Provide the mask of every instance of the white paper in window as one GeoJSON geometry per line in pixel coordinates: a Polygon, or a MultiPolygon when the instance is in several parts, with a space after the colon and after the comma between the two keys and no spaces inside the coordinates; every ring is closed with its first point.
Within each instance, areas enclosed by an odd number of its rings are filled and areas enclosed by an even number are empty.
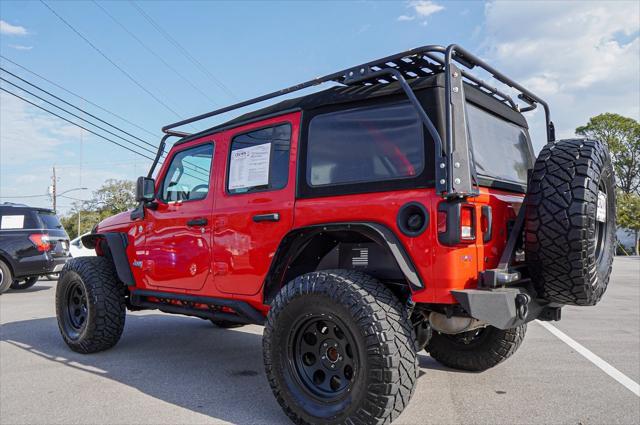
{"type": "Polygon", "coordinates": [[[269,184],[269,171],[271,147],[271,143],[267,143],[258,145],[232,151],[230,163],[229,182],[229,190],[234,190],[259,186],[264,186],[269,184]]]}
{"type": "Polygon", "coordinates": [[[0,229],[22,229],[24,224],[24,215],[6,215],[2,216],[0,224],[0,229]]]}

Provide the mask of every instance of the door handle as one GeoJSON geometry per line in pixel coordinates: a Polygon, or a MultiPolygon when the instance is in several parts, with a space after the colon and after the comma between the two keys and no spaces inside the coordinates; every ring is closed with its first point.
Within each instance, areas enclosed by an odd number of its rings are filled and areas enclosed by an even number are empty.
{"type": "Polygon", "coordinates": [[[193,219],[186,222],[187,226],[192,227],[199,226],[203,226],[207,225],[208,221],[207,218],[195,218],[197,219],[193,219]]]}
{"type": "Polygon", "coordinates": [[[280,214],[278,213],[269,213],[267,214],[262,214],[254,215],[253,217],[253,221],[257,223],[258,222],[262,222],[269,221],[276,222],[280,220],[280,214]]]}

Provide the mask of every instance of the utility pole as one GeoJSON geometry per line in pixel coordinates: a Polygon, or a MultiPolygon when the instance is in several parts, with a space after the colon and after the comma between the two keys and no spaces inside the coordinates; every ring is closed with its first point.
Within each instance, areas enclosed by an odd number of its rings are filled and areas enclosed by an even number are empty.
{"type": "MultiPolygon", "coordinates": [[[[80,129],[80,152],[79,175],[79,181],[81,187],[82,185],[82,172],[83,150],[83,131],[84,130],[80,129]]],[[[81,236],[81,217],[82,203],[81,203],[78,208],[78,213],[77,232],[77,236],[81,236]]]]}
{"type": "Polygon", "coordinates": [[[52,198],[53,210],[55,214],[56,212],[56,207],[57,189],[56,185],[57,187],[56,170],[54,165],[52,169],[53,170],[52,179],[52,198]]]}

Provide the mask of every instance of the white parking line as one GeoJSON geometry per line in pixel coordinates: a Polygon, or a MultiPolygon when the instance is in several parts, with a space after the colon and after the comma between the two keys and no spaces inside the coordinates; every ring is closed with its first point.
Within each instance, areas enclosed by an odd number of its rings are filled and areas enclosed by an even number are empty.
{"type": "Polygon", "coordinates": [[[536,322],[557,337],[599,368],[628,389],[633,392],[636,396],[640,397],[640,384],[637,383],[604,360],[570,337],[549,323],[536,320],[536,322]]]}

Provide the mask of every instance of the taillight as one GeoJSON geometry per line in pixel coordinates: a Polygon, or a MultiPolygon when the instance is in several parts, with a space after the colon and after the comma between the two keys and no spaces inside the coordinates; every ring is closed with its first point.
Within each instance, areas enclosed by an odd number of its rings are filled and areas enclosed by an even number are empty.
{"type": "Polygon", "coordinates": [[[52,249],[51,245],[50,240],[48,235],[44,234],[32,234],[28,237],[40,252],[46,252],[52,249]]]}
{"type": "Polygon", "coordinates": [[[460,214],[460,235],[461,239],[466,240],[471,240],[475,239],[474,207],[472,206],[462,206],[460,214]]]}
{"type": "Polygon", "coordinates": [[[474,205],[449,202],[445,201],[438,204],[437,223],[438,238],[441,243],[448,246],[454,246],[463,243],[468,243],[474,241],[476,237],[476,217],[474,205]]]}
{"type": "Polygon", "coordinates": [[[445,233],[447,230],[447,212],[443,211],[438,211],[437,216],[437,227],[438,233],[445,233]]]}

